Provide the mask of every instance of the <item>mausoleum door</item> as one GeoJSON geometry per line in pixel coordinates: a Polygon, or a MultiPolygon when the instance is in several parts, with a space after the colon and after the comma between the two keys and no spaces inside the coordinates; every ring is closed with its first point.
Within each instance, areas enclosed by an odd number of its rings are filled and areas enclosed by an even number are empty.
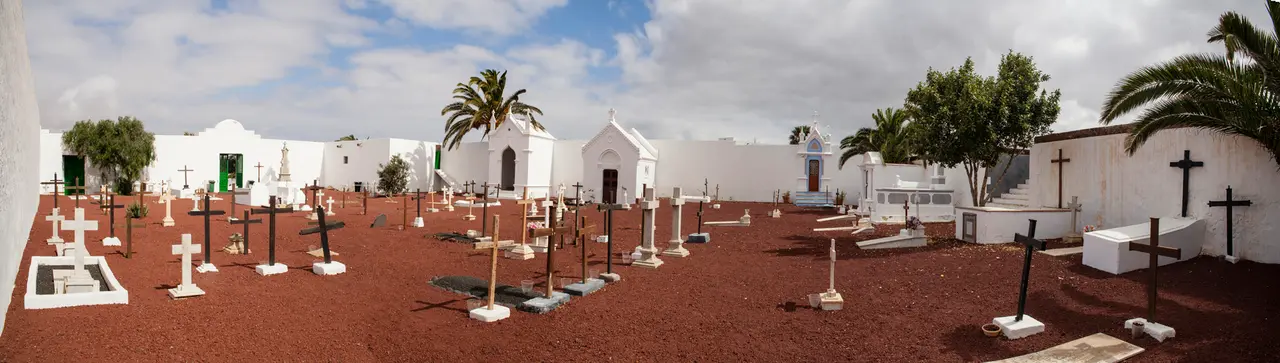
{"type": "Polygon", "coordinates": [[[505,190],[514,190],[515,172],[515,151],[509,147],[502,152],[501,167],[501,178],[500,189],[505,190]]]}
{"type": "Polygon", "coordinates": [[[602,188],[602,201],[606,204],[617,204],[618,178],[618,171],[615,169],[603,169],[602,188]]]}
{"type": "Polygon", "coordinates": [[[75,185],[78,179],[80,184],[86,184],[85,173],[85,162],[83,157],[72,155],[63,155],[62,160],[63,163],[64,193],[68,195],[80,195],[84,194],[84,190],[77,190],[69,187],[77,187],[80,185],[75,185]]]}
{"type": "Polygon", "coordinates": [[[821,174],[820,161],[812,159],[808,161],[808,192],[815,192],[820,191],[820,178],[821,174]]]}

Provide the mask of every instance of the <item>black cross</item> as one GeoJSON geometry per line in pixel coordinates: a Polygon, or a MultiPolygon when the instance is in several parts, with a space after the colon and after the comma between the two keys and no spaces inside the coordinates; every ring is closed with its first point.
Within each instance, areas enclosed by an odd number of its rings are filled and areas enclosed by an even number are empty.
{"type": "Polygon", "coordinates": [[[415,197],[413,198],[416,202],[416,216],[421,219],[421,200],[424,199],[420,188],[415,190],[415,197]]]}
{"type": "MultiPolygon", "coordinates": [[[[487,182],[483,184],[483,195],[481,200],[483,204],[482,209],[482,228],[480,231],[480,237],[485,237],[487,229],[487,208],[491,200],[488,196],[488,191],[491,184],[487,182]]],[[[493,242],[497,244],[498,240],[493,242]]],[[[474,200],[471,202],[474,203],[474,200]]]]}
{"type": "Polygon", "coordinates": [[[1200,161],[1192,161],[1190,157],[1190,150],[1184,150],[1184,159],[1173,162],[1170,162],[1169,166],[1183,169],[1182,203],[1181,206],[1181,217],[1186,217],[1189,197],[1189,172],[1191,168],[1204,166],[1204,163],[1200,161]]]}
{"type": "Polygon", "coordinates": [[[361,189],[362,195],[362,206],[363,208],[362,215],[367,215],[368,197],[370,193],[369,188],[365,187],[361,189]]]}
{"type": "Polygon", "coordinates": [[[1029,219],[1028,235],[1015,234],[1015,242],[1022,244],[1026,247],[1024,257],[1024,265],[1022,271],[1017,314],[1015,318],[1015,322],[1020,321],[1024,315],[1027,291],[1029,282],[1029,277],[1030,267],[1033,250],[1038,249],[1043,251],[1046,247],[1046,242],[1034,238],[1037,221],[1034,219],[1029,219]]]}
{"type": "Polygon", "coordinates": [[[1227,255],[1234,257],[1233,248],[1233,207],[1238,206],[1249,206],[1253,203],[1249,200],[1233,200],[1233,190],[1229,185],[1226,190],[1226,201],[1211,201],[1207,204],[1211,207],[1220,207],[1225,206],[1227,209],[1226,221],[1227,247],[1227,255]]]}
{"type": "MultiPolygon", "coordinates": [[[[268,266],[275,266],[275,241],[276,213],[288,213],[294,211],[292,207],[277,208],[277,196],[269,196],[269,206],[262,208],[255,208],[251,210],[254,213],[268,213],[268,226],[269,248],[269,259],[268,266]]],[[[247,239],[246,244],[247,247],[247,239]]]]}
{"type": "Polygon", "coordinates": [[[317,207],[321,205],[320,201],[318,199],[317,192],[325,188],[319,187],[317,180],[313,180],[313,185],[304,189],[310,191],[311,191],[312,195],[313,205],[317,207]]]}
{"type": "Polygon", "coordinates": [[[1071,160],[1067,158],[1063,158],[1063,150],[1058,148],[1058,158],[1051,160],[1051,163],[1058,164],[1059,169],[1058,176],[1058,199],[1057,208],[1062,208],[1063,182],[1064,167],[1063,163],[1070,162],[1071,160]]]}
{"type": "Polygon", "coordinates": [[[247,188],[236,188],[234,184],[231,187],[231,204],[230,202],[231,208],[229,216],[228,221],[232,221],[234,218],[232,217],[236,214],[235,209],[236,202],[235,200],[237,196],[248,196],[251,191],[247,188]]]}
{"type": "Polygon", "coordinates": [[[582,283],[586,284],[589,278],[588,273],[588,266],[587,243],[586,239],[589,238],[589,235],[595,232],[596,224],[588,224],[587,217],[583,216],[579,220],[580,227],[576,233],[575,241],[580,244],[581,251],[582,283]]]}
{"type": "MultiPolygon", "coordinates": [[[[85,186],[80,185],[79,177],[75,177],[75,185],[68,187],[64,187],[64,194],[72,195],[72,190],[79,191],[73,194],[77,196],[74,198],[75,204],[75,208],[79,208],[79,195],[84,195],[86,190],[85,186]]],[[[55,199],[55,206],[56,204],[56,197],[55,199]]]]}
{"type": "Polygon", "coordinates": [[[321,245],[323,252],[325,264],[332,263],[328,234],[329,230],[339,229],[345,227],[345,223],[341,221],[337,221],[330,223],[326,223],[325,218],[325,212],[323,207],[317,207],[318,221],[318,226],[301,230],[298,235],[306,235],[320,233],[321,245]]]}
{"type": "MultiPolygon", "coordinates": [[[[582,219],[580,215],[580,209],[583,204],[581,196],[581,190],[584,186],[580,182],[576,182],[573,186],[575,189],[574,204],[576,204],[574,209],[575,217],[574,216],[575,224],[575,236],[581,237],[581,228],[585,226],[585,220],[582,219]]],[[[576,238],[572,241],[576,244],[579,243],[580,238],[576,238]]]]}
{"type": "Polygon", "coordinates": [[[203,197],[204,210],[200,211],[188,211],[188,215],[197,216],[204,216],[204,231],[205,229],[203,249],[204,264],[211,264],[210,237],[211,230],[210,221],[210,216],[215,215],[223,215],[227,212],[220,210],[211,210],[209,193],[205,193],[203,197]]]}
{"type": "Polygon", "coordinates": [[[131,258],[132,252],[132,229],[136,227],[140,228],[145,226],[143,224],[136,225],[132,223],[133,218],[127,215],[126,216],[126,221],[125,225],[126,229],[126,251],[124,257],[127,258],[131,258]]]}
{"type": "Polygon", "coordinates": [[[243,249],[241,250],[241,254],[248,254],[249,248],[249,230],[250,224],[258,224],[262,223],[262,219],[249,219],[250,210],[245,210],[243,213],[243,218],[239,220],[229,222],[234,225],[239,224],[243,225],[243,249]]]}
{"type": "MultiPolygon", "coordinates": [[[[187,189],[189,188],[187,174],[188,172],[195,171],[190,169],[186,166],[185,164],[183,169],[177,170],[184,173],[184,184],[183,189],[187,189]]],[[[203,254],[207,255],[208,253],[207,246],[205,246],[205,253],[203,254]]]]}
{"type": "Polygon", "coordinates": [[[703,199],[699,201],[699,209],[697,213],[698,221],[698,225],[697,234],[702,234],[701,229],[703,225],[704,203],[708,194],[708,188],[709,182],[705,177],[704,179],[703,199]]]}
{"type": "Polygon", "coordinates": [[[607,256],[606,273],[612,274],[612,246],[613,242],[612,233],[612,214],[614,210],[622,210],[624,206],[620,204],[599,204],[598,209],[606,213],[605,220],[605,227],[607,239],[607,256]]]}
{"type": "Polygon", "coordinates": [[[118,208],[123,208],[125,205],[119,205],[115,204],[114,199],[115,194],[110,194],[108,198],[108,203],[106,203],[104,207],[108,210],[109,217],[110,231],[110,237],[117,237],[114,233],[114,210],[118,208]]]}
{"type": "MultiPolygon", "coordinates": [[[[555,270],[554,258],[556,250],[556,244],[550,237],[558,236],[563,240],[564,235],[570,232],[571,228],[564,225],[562,218],[554,228],[539,228],[541,229],[530,228],[527,232],[531,238],[548,237],[547,266],[546,264],[547,288],[545,297],[550,298],[553,292],[553,278],[555,270]]],[[[555,206],[547,206],[547,216],[553,215],[555,206]]]]}
{"type": "Polygon", "coordinates": [[[54,177],[51,181],[42,182],[41,185],[53,185],[53,191],[52,195],[53,199],[53,208],[58,209],[58,186],[64,182],[64,180],[60,180],[55,172],[54,177]]]}
{"type": "Polygon", "coordinates": [[[1181,250],[1178,248],[1167,247],[1159,245],[1159,218],[1150,218],[1150,245],[1142,244],[1134,242],[1130,242],[1127,250],[1140,252],[1149,254],[1149,265],[1148,308],[1147,321],[1154,321],[1155,312],[1157,297],[1157,271],[1159,266],[1158,257],[1160,256],[1171,257],[1177,259],[1181,259],[1181,250]]]}
{"type": "Polygon", "coordinates": [[[257,167],[257,177],[256,182],[260,182],[261,174],[261,168],[265,167],[264,166],[263,167],[259,161],[255,167],[256,169],[257,167]]]}

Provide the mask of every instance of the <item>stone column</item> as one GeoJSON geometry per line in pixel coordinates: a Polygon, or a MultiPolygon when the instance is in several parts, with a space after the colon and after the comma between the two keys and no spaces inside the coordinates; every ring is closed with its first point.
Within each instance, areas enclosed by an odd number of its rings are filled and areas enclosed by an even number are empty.
{"type": "Polygon", "coordinates": [[[645,188],[643,193],[644,199],[640,204],[642,209],[642,245],[637,249],[641,254],[640,258],[632,263],[632,265],[641,267],[654,268],[661,266],[664,262],[658,258],[658,250],[654,245],[655,215],[658,203],[654,196],[654,192],[652,188],[645,188]]]}
{"type": "Polygon", "coordinates": [[[672,236],[668,243],[668,247],[662,254],[666,256],[681,257],[687,257],[690,252],[682,247],[683,241],[681,230],[682,214],[682,207],[685,203],[682,192],[682,188],[675,186],[670,203],[672,210],[673,217],[672,224],[672,236]]]}

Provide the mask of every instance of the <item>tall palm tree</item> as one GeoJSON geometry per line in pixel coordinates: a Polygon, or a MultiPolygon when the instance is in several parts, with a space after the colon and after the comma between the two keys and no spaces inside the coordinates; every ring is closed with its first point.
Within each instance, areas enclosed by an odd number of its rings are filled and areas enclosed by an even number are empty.
{"type": "Polygon", "coordinates": [[[844,150],[839,161],[839,168],[843,168],[844,164],[854,156],[873,151],[880,152],[884,162],[889,163],[908,163],[914,159],[912,144],[910,133],[912,128],[907,121],[907,114],[904,110],[891,108],[878,109],[872,116],[876,128],[861,128],[855,134],[843,138],[840,143],[840,147],[844,150]]]}
{"type": "Polygon", "coordinates": [[[509,115],[514,114],[526,116],[531,126],[539,130],[545,129],[536,119],[534,115],[542,115],[542,111],[538,108],[519,101],[520,96],[526,92],[525,88],[518,90],[508,97],[504,97],[507,71],[499,73],[492,69],[485,69],[478,78],[474,76],[466,83],[458,83],[453,93],[454,102],[444,107],[441,112],[441,116],[450,115],[446,121],[444,142],[450,150],[455,148],[469,131],[484,128],[484,137],[506,122],[509,115]]]}
{"type": "Polygon", "coordinates": [[[789,143],[792,145],[797,145],[809,134],[810,128],[809,126],[797,126],[793,128],[789,137],[789,143]]]}
{"type": "Polygon", "coordinates": [[[1280,4],[1265,0],[1272,26],[1269,32],[1258,28],[1237,12],[1228,12],[1221,15],[1219,24],[1208,33],[1208,42],[1223,43],[1226,49],[1225,55],[1205,54],[1189,54],[1158,64],[1142,68],[1123,77],[1109,94],[1102,109],[1100,123],[1109,124],[1126,113],[1146,107],[1133,123],[1133,127],[1126,139],[1126,152],[1131,155],[1157,132],[1173,128],[1188,127],[1209,130],[1228,135],[1239,135],[1256,141],[1271,153],[1272,158],[1280,164],[1280,54],[1280,42],[1276,39],[1280,28],[1280,4]]]}

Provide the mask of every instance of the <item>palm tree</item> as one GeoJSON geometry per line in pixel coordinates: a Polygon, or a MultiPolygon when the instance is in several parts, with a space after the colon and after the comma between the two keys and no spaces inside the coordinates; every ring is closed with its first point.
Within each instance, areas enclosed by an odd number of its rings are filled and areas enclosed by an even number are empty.
{"type": "Polygon", "coordinates": [[[914,159],[912,144],[910,133],[913,129],[907,121],[907,114],[904,110],[891,108],[878,109],[872,116],[876,126],[875,128],[861,128],[855,134],[842,139],[840,145],[843,150],[838,165],[841,169],[846,162],[854,156],[873,151],[880,152],[884,162],[889,163],[908,163],[914,159]]]}
{"type": "Polygon", "coordinates": [[[1271,153],[1273,160],[1280,162],[1280,94],[1280,42],[1276,35],[1280,30],[1280,4],[1266,0],[1272,27],[1269,32],[1256,27],[1240,14],[1230,11],[1221,15],[1219,24],[1208,33],[1208,42],[1225,44],[1226,55],[1204,54],[1184,55],[1166,62],[1142,68],[1123,77],[1109,94],[1102,109],[1100,123],[1109,124],[1123,115],[1143,107],[1147,107],[1135,120],[1125,141],[1126,152],[1131,155],[1156,133],[1167,129],[1189,127],[1242,136],[1256,141],[1271,153]]]}
{"type": "Polygon", "coordinates": [[[344,136],[334,141],[352,141],[357,140],[355,136],[353,134],[351,135],[344,136]]]}
{"type": "Polygon", "coordinates": [[[797,126],[793,128],[789,137],[789,143],[792,145],[797,145],[809,134],[810,128],[809,126],[797,126]]]}
{"type": "Polygon", "coordinates": [[[527,117],[531,126],[538,130],[546,129],[536,119],[534,115],[542,115],[542,111],[538,108],[519,101],[520,95],[526,93],[525,89],[518,90],[508,97],[504,97],[507,71],[499,73],[492,69],[486,69],[477,77],[472,76],[467,83],[459,83],[453,92],[455,101],[442,109],[441,116],[450,115],[446,121],[444,142],[450,150],[454,149],[469,131],[484,128],[483,136],[487,136],[491,130],[498,128],[506,121],[509,115],[515,114],[527,117]]]}

